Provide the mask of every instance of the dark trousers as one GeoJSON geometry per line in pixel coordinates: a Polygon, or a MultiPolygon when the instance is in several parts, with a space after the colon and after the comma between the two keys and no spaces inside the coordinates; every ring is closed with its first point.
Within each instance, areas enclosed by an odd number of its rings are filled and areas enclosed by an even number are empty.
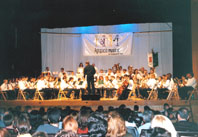
{"type": "Polygon", "coordinates": [[[186,87],[182,87],[178,89],[180,98],[184,100],[184,99],[188,99],[190,93],[187,92],[192,92],[192,91],[194,88],[190,86],[184,86],[186,87]]]}
{"type": "Polygon", "coordinates": [[[87,88],[89,96],[90,95],[95,95],[95,91],[94,82],[94,78],[87,78],[87,83],[88,87],[87,88]]]}
{"type": "Polygon", "coordinates": [[[102,97],[104,97],[104,88],[97,88],[97,94],[101,96],[102,97]]]}
{"type": "Polygon", "coordinates": [[[148,92],[148,91],[152,90],[149,88],[139,88],[140,95],[144,98],[147,99],[149,95],[148,92]]]}
{"type": "Polygon", "coordinates": [[[169,90],[166,88],[159,88],[157,89],[158,93],[158,98],[161,99],[166,99],[167,98],[169,93],[167,91],[169,90]]]}
{"type": "Polygon", "coordinates": [[[128,89],[124,89],[122,92],[122,93],[118,99],[119,100],[126,100],[128,97],[130,90],[128,89]]]}

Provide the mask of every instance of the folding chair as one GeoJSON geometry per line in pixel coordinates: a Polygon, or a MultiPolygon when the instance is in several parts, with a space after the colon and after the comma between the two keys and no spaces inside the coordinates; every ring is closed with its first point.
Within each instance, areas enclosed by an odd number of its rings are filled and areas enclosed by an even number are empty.
{"type": "Polygon", "coordinates": [[[40,100],[38,99],[44,100],[42,95],[40,91],[39,91],[37,88],[34,96],[34,100],[40,100]]]}
{"type": "Polygon", "coordinates": [[[195,95],[195,93],[198,93],[198,87],[196,87],[196,88],[192,90],[188,98],[188,102],[189,101],[191,100],[193,95],[195,95]]]}
{"type": "Polygon", "coordinates": [[[176,99],[174,100],[179,100],[180,99],[177,87],[175,85],[173,89],[169,91],[169,93],[167,97],[167,100],[176,99]]]}
{"type": "Polygon", "coordinates": [[[62,97],[66,98],[65,92],[63,90],[59,89],[58,98],[56,99],[62,99],[62,97]]]}
{"type": "Polygon", "coordinates": [[[8,94],[4,91],[0,90],[0,92],[5,102],[6,101],[7,101],[6,95],[8,94]]]}
{"type": "Polygon", "coordinates": [[[158,96],[158,95],[157,91],[153,88],[150,92],[148,97],[147,100],[152,100],[150,99],[154,100],[157,100],[158,96]]]}
{"type": "Polygon", "coordinates": [[[17,100],[25,100],[26,102],[25,92],[23,90],[19,89],[17,97],[17,100]]]}

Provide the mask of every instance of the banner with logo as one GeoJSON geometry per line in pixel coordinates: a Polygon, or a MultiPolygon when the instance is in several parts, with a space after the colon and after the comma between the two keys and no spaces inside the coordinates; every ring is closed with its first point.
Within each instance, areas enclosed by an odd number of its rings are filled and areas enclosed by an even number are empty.
{"type": "Polygon", "coordinates": [[[148,65],[150,68],[153,67],[153,53],[151,52],[147,54],[148,60],[148,65]]]}
{"type": "Polygon", "coordinates": [[[132,43],[132,37],[133,33],[121,33],[117,34],[82,34],[83,53],[84,56],[100,56],[117,55],[131,55],[132,43]]]}

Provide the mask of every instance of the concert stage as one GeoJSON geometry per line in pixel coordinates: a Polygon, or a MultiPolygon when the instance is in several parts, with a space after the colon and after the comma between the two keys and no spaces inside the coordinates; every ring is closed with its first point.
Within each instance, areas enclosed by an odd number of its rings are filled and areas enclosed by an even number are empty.
{"type": "Polygon", "coordinates": [[[88,106],[92,107],[93,110],[96,110],[99,105],[103,106],[105,110],[107,110],[109,106],[118,107],[122,104],[124,104],[128,107],[132,109],[134,105],[138,105],[140,106],[140,110],[143,110],[143,107],[146,105],[155,110],[161,110],[163,109],[163,105],[164,103],[168,103],[170,105],[176,110],[181,107],[186,107],[194,113],[192,113],[193,119],[193,120],[197,122],[198,120],[198,100],[193,100],[189,101],[185,100],[143,100],[136,98],[126,100],[106,99],[102,98],[99,100],[91,100],[71,99],[64,99],[44,100],[26,100],[28,101],[20,100],[14,100],[0,101],[0,107],[7,107],[5,108],[19,106],[25,107],[26,106],[31,106],[36,109],[37,108],[41,107],[41,106],[46,108],[51,107],[60,107],[65,108],[63,107],[69,106],[73,109],[78,110],[83,106],[88,106]]]}

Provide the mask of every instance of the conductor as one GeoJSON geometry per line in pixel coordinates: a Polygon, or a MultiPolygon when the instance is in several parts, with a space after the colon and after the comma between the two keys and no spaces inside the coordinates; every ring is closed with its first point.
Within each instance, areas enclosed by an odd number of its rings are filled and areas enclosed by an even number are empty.
{"type": "Polygon", "coordinates": [[[88,94],[91,95],[91,94],[94,95],[95,94],[94,79],[94,75],[96,72],[94,66],[90,65],[89,61],[86,61],[84,71],[84,77],[87,78],[87,82],[88,88],[87,86],[88,92],[88,94]]]}

